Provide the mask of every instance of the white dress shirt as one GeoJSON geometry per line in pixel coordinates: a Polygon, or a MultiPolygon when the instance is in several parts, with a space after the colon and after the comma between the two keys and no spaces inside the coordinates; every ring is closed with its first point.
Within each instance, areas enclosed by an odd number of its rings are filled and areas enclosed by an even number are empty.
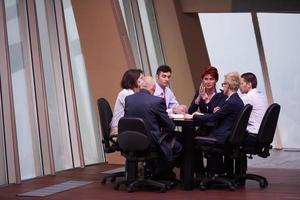
{"type": "Polygon", "coordinates": [[[166,110],[169,114],[173,113],[172,109],[175,107],[179,106],[179,104],[175,97],[175,96],[169,87],[166,87],[164,91],[158,84],[156,84],[156,88],[154,94],[154,96],[157,96],[165,99],[167,110],[166,110]]]}
{"type": "Polygon", "coordinates": [[[116,100],[114,109],[113,116],[110,126],[112,127],[110,128],[116,128],[118,127],[118,123],[121,117],[122,118],[124,115],[125,101],[125,97],[130,95],[134,94],[134,91],[131,89],[124,89],[119,92],[119,93],[116,100]]]}
{"type": "Polygon", "coordinates": [[[251,133],[257,134],[263,117],[265,113],[268,106],[267,99],[265,95],[261,92],[254,88],[255,89],[251,89],[247,94],[242,94],[241,97],[245,105],[248,104],[252,105],[253,107],[248,123],[247,127],[247,131],[251,133]]]}

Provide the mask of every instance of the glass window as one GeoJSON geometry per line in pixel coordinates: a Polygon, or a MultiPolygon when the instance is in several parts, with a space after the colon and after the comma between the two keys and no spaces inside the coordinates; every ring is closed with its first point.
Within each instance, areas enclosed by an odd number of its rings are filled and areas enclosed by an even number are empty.
{"type": "Polygon", "coordinates": [[[40,139],[38,129],[36,105],[35,93],[31,60],[28,30],[28,20],[26,14],[26,6],[24,5],[25,1],[19,0],[5,0],[5,9],[6,13],[9,56],[11,67],[11,71],[13,95],[16,124],[18,148],[19,154],[21,174],[21,178],[22,180],[42,175],[41,153],[40,148],[40,139]]]}
{"type": "Polygon", "coordinates": [[[72,70],[75,89],[77,107],[78,111],[79,120],[81,136],[83,148],[84,158],[85,164],[92,164],[97,163],[104,160],[103,148],[101,148],[100,137],[96,114],[95,112],[97,109],[93,107],[93,100],[90,92],[85,65],[84,58],[81,49],[80,41],[73,12],[72,6],[70,0],[63,0],[64,9],[65,17],[69,48],[71,60],[72,70]]]}
{"type": "Polygon", "coordinates": [[[72,168],[73,164],[71,148],[67,114],[66,107],[66,101],[64,89],[63,76],[59,54],[56,26],[55,22],[53,22],[51,17],[47,17],[48,12],[54,13],[54,6],[52,1],[47,1],[47,5],[45,0],[38,0],[36,1],[39,36],[41,45],[42,62],[44,73],[48,110],[53,151],[55,170],[59,171],[72,168]]]}
{"type": "Polygon", "coordinates": [[[298,132],[300,128],[299,118],[300,120],[300,95],[298,90],[298,86],[300,78],[300,59],[299,55],[300,49],[300,28],[299,24],[300,18],[300,14],[274,13],[259,13],[258,16],[259,23],[268,69],[274,102],[281,104],[281,111],[278,126],[280,130],[283,147],[294,148],[300,148],[300,136],[298,132]]]}
{"type": "Polygon", "coordinates": [[[220,84],[224,78],[224,74],[231,71],[236,71],[240,73],[248,72],[252,72],[256,74],[258,81],[258,89],[265,93],[265,89],[259,57],[252,21],[251,14],[249,13],[213,13],[205,14],[199,13],[199,17],[203,32],[209,56],[211,64],[212,65],[218,68],[220,77],[220,84]]]}
{"type": "Polygon", "coordinates": [[[0,186],[6,184],[7,184],[6,166],[6,153],[4,141],[3,117],[2,102],[2,97],[1,88],[0,91],[0,186]]]}
{"type": "Polygon", "coordinates": [[[155,12],[153,5],[153,1],[138,0],[136,1],[123,1],[119,0],[121,10],[128,34],[133,52],[135,61],[137,68],[143,69],[146,74],[155,75],[157,67],[165,62],[162,50],[160,38],[156,21],[155,12]]]}
{"type": "Polygon", "coordinates": [[[155,75],[157,70],[158,66],[164,63],[164,60],[161,45],[157,26],[156,21],[155,14],[152,1],[142,0],[138,0],[138,4],[143,30],[146,45],[149,61],[150,63],[151,75],[155,75]]]}

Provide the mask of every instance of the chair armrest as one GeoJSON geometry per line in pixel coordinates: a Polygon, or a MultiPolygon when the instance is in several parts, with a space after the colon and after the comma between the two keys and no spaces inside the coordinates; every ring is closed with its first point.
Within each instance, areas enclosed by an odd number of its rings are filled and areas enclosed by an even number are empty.
{"type": "Polygon", "coordinates": [[[161,144],[161,142],[170,134],[168,133],[163,133],[161,137],[159,138],[157,142],[159,143],[157,144],[161,144]]]}
{"type": "Polygon", "coordinates": [[[205,137],[198,136],[194,138],[196,141],[200,141],[201,143],[204,142],[202,143],[212,144],[216,144],[217,142],[217,140],[215,138],[205,137]]]}
{"type": "Polygon", "coordinates": [[[110,135],[109,137],[109,141],[115,144],[116,142],[116,138],[115,140],[113,139],[118,137],[118,135],[116,134],[114,135],[110,135]]]}

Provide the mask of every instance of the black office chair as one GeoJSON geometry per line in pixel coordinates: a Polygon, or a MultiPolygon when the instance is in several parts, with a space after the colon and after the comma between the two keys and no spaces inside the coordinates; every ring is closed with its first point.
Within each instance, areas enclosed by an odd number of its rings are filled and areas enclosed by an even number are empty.
{"type": "MultiPolygon", "coordinates": [[[[161,192],[165,192],[170,187],[166,182],[162,182],[155,180],[151,179],[151,177],[146,177],[144,172],[144,177],[138,177],[137,172],[137,167],[139,162],[145,163],[154,160],[161,159],[161,154],[158,150],[157,144],[153,137],[151,133],[147,130],[143,120],[139,118],[132,118],[124,117],[120,119],[118,127],[118,132],[119,132],[117,141],[122,151],[122,155],[126,158],[126,174],[127,180],[125,184],[129,185],[128,186],[128,192],[133,192],[135,188],[142,187],[147,187],[151,186],[155,188],[159,188],[161,192]]],[[[120,185],[125,182],[119,182],[114,189],[118,189],[120,185]]]]}
{"type": "MultiPolygon", "coordinates": [[[[106,153],[112,153],[116,151],[119,151],[119,148],[117,144],[110,135],[110,123],[112,119],[113,114],[110,106],[108,102],[105,98],[99,98],[97,101],[98,109],[100,117],[101,130],[102,134],[102,142],[105,154],[106,153]]],[[[107,179],[111,177],[111,182],[115,182],[116,178],[119,177],[125,177],[125,173],[124,171],[122,172],[117,172],[110,174],[104,176],[101,183],[105,184],[107,179]]]]}
{"type": "Polygon", "coordinates": [[[195,137],[196,143],[196,147],[202,151],[208,162],[207,169],[207,173],[205,177],[200,181],[199,186],[200,190],[205,190],[209,186],[215,184],[219,185],[226,186],[232,191],[235,190],[236,185],[234,180],[232,176],[234,174],[233,169],[233,164],[234,159],[238,157],[240,153],[240,147],[242,143],[246,136],[246,129],[247,125],[252,109],[252,105],[246,104],[239,114],[235,122],[230,135],[226,143],[224,144],[218,144],[216,139],[204,137],[195,137]],[[227,168],[225,172],[227,176],[217,176],[217,158],[223,157],[224,155],[227,161],[231,161],[227,164],[227,168]]]}
{"type": "Polygon", "coordinates": [[[246,179],[258,181],[260,186],[260,188],[264,188],[268,186],[268,182],[266,178],[262,176],[254,174],[248,174],[246,173],[247,169],[247,155],[249,155],[248,158],[253,159],[252,155],[256,155],[263,158],[267,158],[270,154],[270,149],[272,149],[272,145],[271,144],[273,141],[278,120],[280,111],[281,108],[279,104],[275,103],[272,103],[268,108],[265,113],[260,126],[257,137],[257,143],[252,145],[248,144],[249,145],[243,145],[242,148],[241,161],[240,159],[241,165],[241,175],[240,184],[245,184],[246,179]]]}

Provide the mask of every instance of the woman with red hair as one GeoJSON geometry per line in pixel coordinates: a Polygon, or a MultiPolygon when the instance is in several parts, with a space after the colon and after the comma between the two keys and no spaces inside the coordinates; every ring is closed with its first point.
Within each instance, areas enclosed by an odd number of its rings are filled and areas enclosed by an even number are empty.
{"type": "Polygon", "coordinates": [[[202,82],[200,85],[199,89],[197,90],[188,110],[188,113],[191,114],[199,110],[202,113],[213,113],[215,108],[223,104],[227,97],[221,92],[218,93],[216,88],[216,84],[218,80],[219,76],[218,71],[215,67],[211,66],[207,66],[204,70],[201,76],[202,80],[202,82]]]}

